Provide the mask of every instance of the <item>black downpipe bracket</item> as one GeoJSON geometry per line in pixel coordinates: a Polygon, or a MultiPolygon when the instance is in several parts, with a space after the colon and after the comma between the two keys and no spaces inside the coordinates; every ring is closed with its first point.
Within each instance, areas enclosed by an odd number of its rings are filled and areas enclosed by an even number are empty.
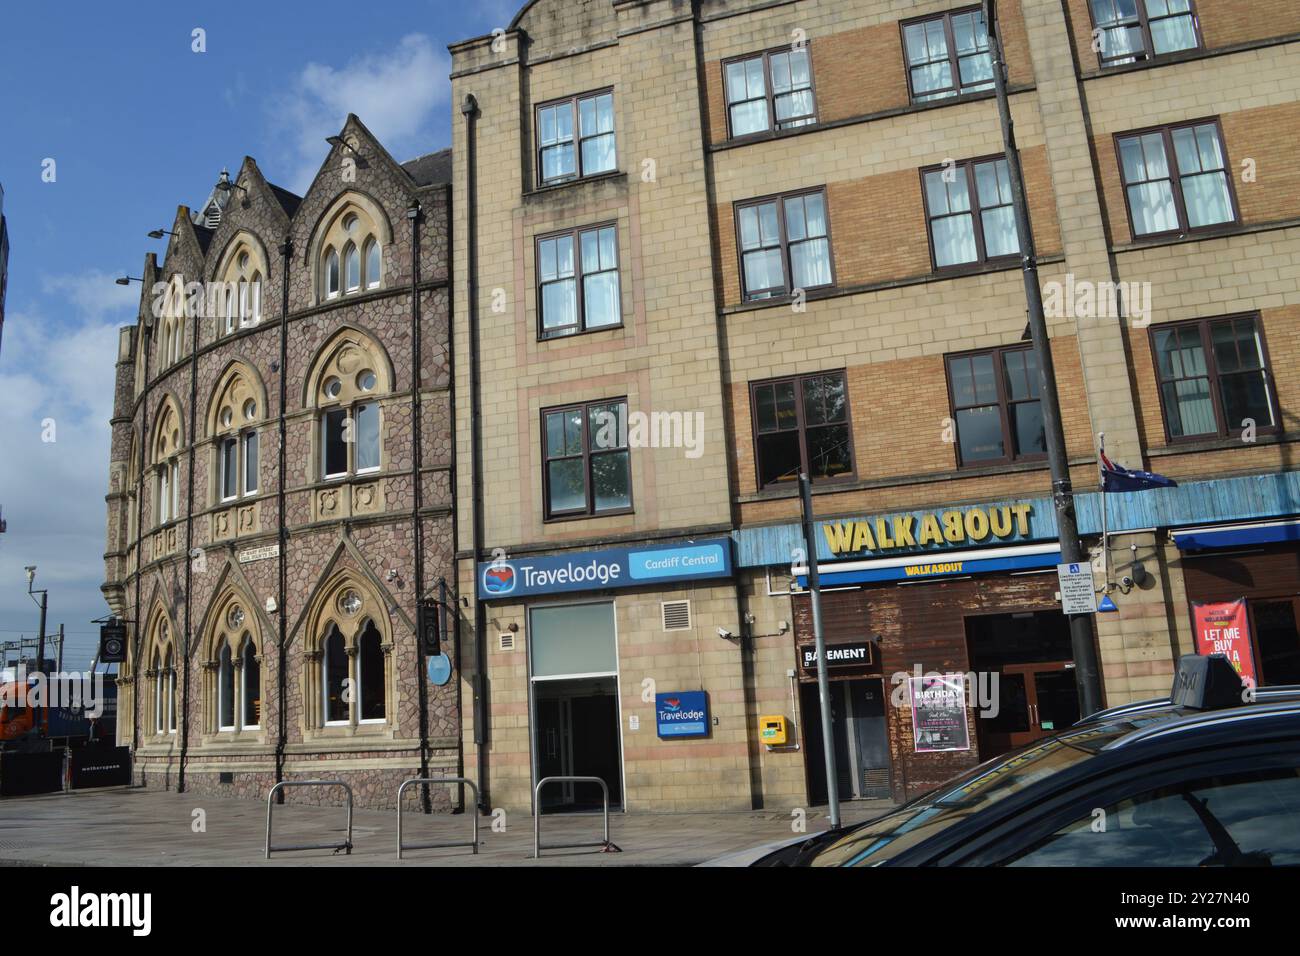
{"type": "MultiPolygon", "coordinates": [[[[287,326],[289,307],[289,279],[292,248],[291,240],[287,235],[281,246],[282,262],[282,297],[280,323],[277,496],[278,588],[277,602],[278,622],[277,715],[278,733],[275,754],[275,783],[281,783],[284,778],[285,753],[287,741],[287,615],[285,604],[287,589],[287,535],[285,483],[287,427],[286,422],[287,400],[287,326]]],[[[284,804],[284,788],[277,791],[277,803],[284,804]]]]}
{"type": "MultiPolygon", "coordinates": [[[[421,425],[422,411],[421,390],[422,386],[419,293],[419,237],[420,205],[417,200],[407,209],[407,218],[410,224],[411,263],[412,423],[412,517],[414,566],[413,570],[416,611],[415,659],[419,692],[420,762],[420,777],[429,777],[428,708],[428,690],[424,664],[423,604],[424,561],[422,523],[420,516],[422,501],[422,485],[421,481],[422,453],[421,425]]],[[[422,811],[427,814],[432,812],[429,785],[424,783],[421,787],[422,811]]]]}
{"type": "MultiPolygon", "coordinates": [[[[466,94],[461,110],[466,122],[466,258],[467,278],[466,301],[470,358],[471,481],[472,533],[471,577],[476,579],[478,563],[482,554],[484,533],[482,511],[479,346],[477,297],[476,208],[476,120],[479,115],[478,103],[473,94],[466,94]]],[[[474,736],[477,754],[480,813],[489,813],[487,739],[487,693],[485,639],[485,610],[476,590],[474,597],[475,680],[474,685],[474,736]]]]}
{"type": "Polygon", "coordinates": [[[197,370],[199,350],[199,315],[194,315],[193,320],[189,421],[188,436],[189,445],[188,458],[185,564],[185,622],[184,626],[185,644],[181,654],[182,672],[181,711],[181,734],[177,789],[178,794],[186,792],[185,772],[188,749],[188,717],[190,670],[190,655],[193,648],[192,619],[193,533],[195,470],[196,411],[197,407],[197,370]]]}

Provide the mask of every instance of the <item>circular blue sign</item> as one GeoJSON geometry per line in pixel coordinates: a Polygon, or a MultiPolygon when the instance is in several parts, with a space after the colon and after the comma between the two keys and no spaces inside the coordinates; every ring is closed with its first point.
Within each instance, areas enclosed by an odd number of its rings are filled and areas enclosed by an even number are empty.
{"type": "Polygon", "coordinates": [[[443,652],[428,659],[428,677],[435,686],[443,686],[451,679],[452,667],[449,657],[443,652]]]}

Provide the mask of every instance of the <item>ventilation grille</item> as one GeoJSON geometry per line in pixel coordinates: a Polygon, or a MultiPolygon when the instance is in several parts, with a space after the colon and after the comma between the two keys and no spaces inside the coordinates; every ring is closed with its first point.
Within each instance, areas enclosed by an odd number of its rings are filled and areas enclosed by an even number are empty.
{"type": "Polygon", "coordinates": [[[867,799],[885,799],[891,797],[890,778],[890,768],[862,768],[862,798],[867,799]]]}
{"type": "Polygon", "coordinates": [[[499,634],[499,647],[501,651],[506,652],[515,650],[515,634],[512,632],[503,632],[499,634]]]}
{"type": "Polygon", "coordinates": [[[691,629],[691,612],[689,600],[661,602],[663,631],[687,630],[691,629]]]}
{"type": "Polygon", "coordinates": [[[214,204],[207,209],[205,216],[205,224],[208,229],[213,230],[220,226],[222,217],[221,209],[214,204]]]}

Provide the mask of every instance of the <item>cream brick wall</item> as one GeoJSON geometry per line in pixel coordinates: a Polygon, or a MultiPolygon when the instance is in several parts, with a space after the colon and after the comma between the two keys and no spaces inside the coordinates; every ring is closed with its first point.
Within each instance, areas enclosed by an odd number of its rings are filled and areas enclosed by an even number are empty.
{"type": "MultiPolygon", "coordinates": [[[[662,0],[539,0],[520,20],[530,42],[521,64],[520,34],[507,33],[496,52],[486,40],[454,46],[453,103],[472,91],[478,98],[478,244],[486,546],[551,550],[685,529],[793,520],[798,502],[754,494],[747,388],[756,379],[848,368],[856,454],[878,457],[871,478],[927,475],[902,487],[856,488],[817,496],[824,515],[896,510],[1049,492],[1046,469],[973,477],[956,474],[952,446],[943,442],[943,354],[1020,342],[1026,322],[1019,268],[957,277],[926,276],[924,216],[888,210],[865,184],[914,182],[923,166],[1000,152],[1000,123],[992,100],[956,103],[719,149],[720,60],[782,45],[801,29],[811,45],[818,98],[840,120],[896,106],[899,76],[891,74],[854,101],[852,79],[825,79],[825,71],[849,69],[854,35],[887,52],[898,21],[954,8],[950,0],[700,0],[696,25],[689,5],[662,0]],[[705,455],[692,462],[677,450],[637,449],[632,456],[635,515],[545,523],[540,488],[539,410],[550,405],[626,394],[632,410],[702,410],[706,423],[705,455]],[[918,274],[891,274],[873,290],[813,299],[798,313],[786,306],[736,307],[733,203],[815,185],[829,190],[837,273],[879,278],[894,229],[902,263],[922,263],[918,274]],[[560,340],[537,341],[533,239],[543,232],[609,221],[618,224],[624,327],[560,340]],[[620,177],[533,192],[531,114],[536,102],[613,86],[620,177]],[[835,218],[839,196],[854,200],[850,216],[835,218]]],[[[1081,0],[1024,0],[1006,7],[1008,51],[1018,92],[1012,99],[1017,138],[1026,159],[1043,282],[1151,282],[1154,323],[1261,309],[1286,413],[1299,384],[1292,327],[1300,314],[1300,227],[1133,249],[1116,219],[1114,156],[1099,147],[1116,132],[1213,115],[1223,115],[1232,160],[1259,159],[1258,187],[1236,182],[1243,207],[1259,220],[1300,209],[1286,156],[1300,136],[1288,117],[1300,97],[1300,43],[1080,79],[1070,42],[1081,0]]],[[[618,594],[625,764],[631,807],[689,808],[699,796],[785,807],[806,800],[802,755],[758,749],[744,731],[753,711],[791,714],[787,670],[794,664],[792,641],[776,624],[790,618],[789,598],[766,595],[762,576],[746,571],[733,587],[692,588],[699,642],[657,633],[660,593],[618,594]],[[710,741],[658,743],[639,682],[646,678],[708,686],[720,723],[710,741]],[[715,625],[735,631],[741,609],[755,613],[752,694],[746,699],[738,648],[718,642],[715,625]],[[641,732],[627,730],[631,713],[641,714],[641,732]]],[[[1182,477],[1279,470],[1290,462],[1289,445],[1163,453],[1146,332],[1119,318],[1050,318],[1075,488],[1095,488],[1094,435],[1104,430],[1112,458],[1182,477]]],[[[1121,612],[1096,619],[1108,703],[1166,693],[1174,656],[1190,644],[1178,553],[1151,534],[1132,535],[1157,583],[1117,599],[1121,612]]],[[[527,676],[523,648],[513,655],[489,651],[493,801],[526,806],[528,781],[527,676]]],[[[456,358],[467,369],[464,120],[455,118],[456,358]]],[[[470,548],[468,374],[457,378],[460,550],[470,548]]],[[[524,629],[522,607],[489,607],[489,645],[512,613],[524,629]]],[[[474,593],[468,558],[462,562],[462,594],[474,593]]],[[[466,744],[472,754],[472,714],[465,714],[466,744]]],[[[1116,557],[1127,557],[1128,538],[1115,541],[1116,557]]]]}

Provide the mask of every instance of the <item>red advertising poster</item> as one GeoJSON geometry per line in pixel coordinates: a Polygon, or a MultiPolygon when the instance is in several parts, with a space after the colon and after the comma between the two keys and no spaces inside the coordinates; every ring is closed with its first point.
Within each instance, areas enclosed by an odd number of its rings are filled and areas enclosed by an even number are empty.
{"type": "Polygon", "coordinates": [[[1246,600],[1242,598],[1229,602],[1207,603],[1193,603],[1193,613],[1197,654],[1203,655],[1224,654],[1237,670],[1244,680],[1248,679],[1252,687],[1257,683],[1256,673],[1252,650],[1246,600]]]}

